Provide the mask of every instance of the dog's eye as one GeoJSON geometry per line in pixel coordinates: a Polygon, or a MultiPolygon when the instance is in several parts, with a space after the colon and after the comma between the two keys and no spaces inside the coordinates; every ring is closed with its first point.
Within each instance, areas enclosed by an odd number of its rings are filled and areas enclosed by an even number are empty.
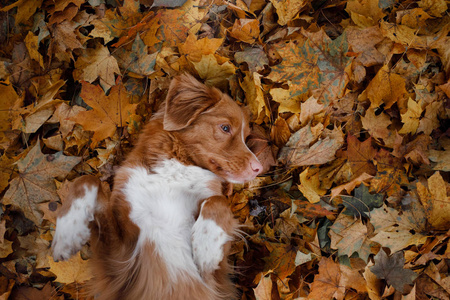
{"type": "Polygon", "coordinates": [[[231,129],[230,125],[222,125],[220,126],[222,130],[222,131],[226,133],[230,133],[231,129]]]}

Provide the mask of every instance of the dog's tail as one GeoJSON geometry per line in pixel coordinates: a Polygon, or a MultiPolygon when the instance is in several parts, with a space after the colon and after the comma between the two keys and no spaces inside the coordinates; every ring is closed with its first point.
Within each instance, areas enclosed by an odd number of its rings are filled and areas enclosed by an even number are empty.
{"type": "Polygon", "coordinates": [[[101,181],[96,177],[89,175],[85,175],[74,180],[69,187],[69,196],[65,199],[57,217],[56,230],[54,234],[52,245],[53,257],[55,261],[68,259],[82,248],[82,247],[91,237],[90,223],[94,221],[96,212],[101,208],[101,204],[107,196],[102,188],[101,181]]]}

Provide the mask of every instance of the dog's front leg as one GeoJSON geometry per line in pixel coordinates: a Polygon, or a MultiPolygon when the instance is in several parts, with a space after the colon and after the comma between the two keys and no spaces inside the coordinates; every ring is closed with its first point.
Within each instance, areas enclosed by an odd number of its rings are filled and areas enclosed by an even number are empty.
{"type": "Polygon", "coordinates": [[[227,259],[234,233],[237,226],[237,222],[234,218],[228,206],[226,197],[222,196],[214,196],[207,199],[202,203],[199,216],[193,226],[192,239],[192,245],[194,261],[199,269],[201,275],[205,277],[211,274],[218,269],[221,262],[227,259]]]}

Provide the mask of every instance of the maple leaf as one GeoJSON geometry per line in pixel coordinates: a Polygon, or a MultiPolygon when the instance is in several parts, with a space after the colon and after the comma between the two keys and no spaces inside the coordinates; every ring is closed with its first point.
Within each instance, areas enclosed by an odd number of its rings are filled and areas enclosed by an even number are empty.
{"type": "Polygon", "coordinates": [[[299,96],[292,97],[290,91],[282,88],[273,88],[270,90],[270,94],[272,97],[273,101],[280,103],[278,110],[279,113],[288,112],[296,113],[300,113],[301,112],[301,108],[302,98],[299,96]]]}
{"type": "Polygon", "coordinates": [[[343,299],[345,288],[340,285],[341,274],[340,270],[339,265],[334,262],[331,258],[322,258],[319,264],[319,274],[314,277],[314,280],[311,286],[311,293],[308,295],[307,299],[317,300],[322,299],[331,299],[335,298],[339,299],[343,299]]]}
{"type": "Polygon", "coordinates": [[[320,196],[323,196],[326,192],[326,190],[320,189],[320,184],[319,175],[317,171],[309,173],[309,167],[300,174],[300,185],[297,185],[299,189],[306,198],[312,203],[316,203],[320,201],[320,196]]]}
{"type": "Polygon", "coordinates": [[[291,98],[311,91],[315,97],[327,106],[336,99],[341,96],[348,81],[348,76],[345,71],[351,60],[347,57],[341,55],[348,51],[348,46],[345,33],[332,41],[322,30],[316,33],[312,34],[302,31],[308,39],[305,41],[291,41],[288,43],[282,42],[274,45],[275,49],[283,58],[282,64],[272,66],[272,71],[267,78],[275,81],[288,83],[291,98]]]}
{"type": "Polygon", "coordinates": [[[363,27],[370,27],[374,25],[378,24],[379,20],[383,18],[385,14],[379,5],[377,1],[367,0],[357,1],[359,0],[350,0],[347,4],[346,11],[350,13],[352,19],[358,26],[363,27]]]}
{"type": "Polygon", "coordinates": [[[265,270],[271,270],[282,280],[293,273],[296,267],[295,264],[295,259],[297,251],[290,245],[274,243],[267,243],[266,245],[270,252],[270,256],[263,259],[267,261],[266,262],[265,270]]]}
{"type": "Polygon", "coordinates": [[[221,64],[217,61],[216,57],[213,54],[203,55],[199,62],[193,62],[193,64],[200,77],[204,80],[205,84],[212,86],[221,87],[225,86],[229,77],[235,73],[235,67],[232,63],[228,61],[221,64]]]}
{"type": "Polygon", "coordinates": [[[405,261],[403,254],[403,252],[397,252],[390,256],[388,256],[384,250],[380,250],[375,257],[375,265],[369,269],[380,279],[385,279],[388,284],[393,286],[397,291],[404,292],[404,285],[411,285],[416,278],[417,278],[417,274],[411,270],[403,268],[405,261]]]}
{"type": "Polygon", "coordinates": [[[196,39],[198,38],[194,35],[191,34],[187,37],[185,42],[179,45],[180,54],[186,55],[187,59],[193,62],[199,62],[202,58],[203,55],[215,54],[216,52],[222,44],[224,40],[223,38],[211,38],[213,39],[208,38],[196,39]]]}
{"type": "Polygon", "coordinates": [[[408,104],[408,109],[405,113],[401,115],[402,121],[404,124],[403,126],[399,132],[400,134],[404,134],[408,133],[415,134],[419,126],[419,119],[422,112],[422,110],[419,104],[415,101],[410,98],[409,97],[408,104]]]}
{"type": "Polygon", "coordinates": [[[447,194],[449,184],[445,182],[439,172],[435,172],[427,181],[429,187],[426,187],[420,182],[417,183],[417,190],[421,201],[424,206],[426,213],[428,222],[433,226],[433,228],[446,230],[450,225],[450,216],[448,212],[450,211],[450,198],[447,194]]]}
{"type": "Polygon", "coordinates": [[[368,214],[372,209],[380,207],[383,203],[383,198],[384,198],[383,194],[371,194],[365,184],[361,184],[359,187],[354,190],[354,197],[346,197],[343,200],[343,204],[347,209],[342,213],[349,215],[357,217],[368,217],[368,214]]]}
{"type": "Polygon", "coordinates": [[[86,111],[86,109],[80,106],[70,106],[66,103],[62,103],[57,106],[57,107],[52,117],[56,121],[60,123],[60,125],[59,129],[61,133],[63,138],[67,137],[68,135],[72,130],[75,124],[76,123],[70,119],[82,111],[86,111]]]}
{"type": "Polygon", "coordinates": [[[309,125],[302,128],[292,135],[286,145],[280,151],[278,160],[290,167],[313,165],[324,164],[334,159],[336,151],[343,145],[344,141],[341,129],[337,128],[331,131],[326,129],[324,131],[322,123],[312,127],[309,125]]]}
{"type": "Polygon", "coordinates": [[[234,57],[237,63],[246,63],[251,73],[257,72],[264,69],[264,66],[269,65],[269,61],[262,47],[258,45],[257,47],[244,47],[244,50],[235,54],[234,57]]]}
{"type": "Polygon", "coordinates": [[[112,137],[118,127],[125,127],[130,117],[135,111],[137,104],[130,104],[128,93],[122,84],[112,87],[108,97],[99,86],[93,85],[83,82],[82,85],[82,90],[80,95],[83,99],[92,109],[88,111],[82,111],[70,119],[71,120],[83,126],[84,130],[94,131],[94,135],[92,139],[94,145],[105,138],[112,137]]]}
{"type": "Polygon", "coordinates": [[[73,75],[76,80],[83,80],[91,83],[98,78],[100,79],[100,83],[105,90],[109,90],[115,83],[115,78],[114,74],[121,74],[117,61],[109,52],[108,48],[98,43],[97,42],[95,48],[89,48],[83,51],[75,62],[75,68],[73,75]]]}
{"type": "Polygon", "coordinates": [[[296,16],[301,9],[308,4],[308,2],[304,0],[297,0],[293,1],[285,0],[278,1],[274,0],[270,0],[271,2],[274,6],[276,10],[278,17],[278,24],[282,25],[283,26],[285,25],[296,16]]]}
{"type": "Polygon", "coordinates": [[[230,32],[230,36],[231,36],[241,41],[251,44],[255,42],[259,35],[259,24],[258,20],[250,19],[237,19],[234,24],[230,32]]]}
{"type": "Polygon", "coordinates": [[[54,154],[44,155],[40,149],[39,141],[30,151],[27,155],[16,163],[18,168],[18,177],[11,180],[9,189],[6,192],[2,202],[6,205],[10,204],[22,210],[27,218],[31,220],[39,226],[42,221],[42,215],[38,206],[41,203],[48,201],[56,201],[59,199],[56,193],[56,187],[53,179],[60,176],[65,177],[72,169],[76,165],[81,161],[81,157],[65,156],[60,152],[54,154]]]}
{"type": "Polygon", "coordinates": [[[390,248],[392,252],[396,252],[405,248],[410,245],[418,245],[423,244],[426,240],[426,236],[421,233],[425,231],[426,220],[423,208],[413,196],[414,195],[409,195],[405,198],[410,202],[410,209],[399,212],[399,211],[384,205],[380,208],[372,210],[370,214],[370,221],[374,228],[375,236],[370,239],[380,244],[384,247],[390,248]]]}
{"type": "Polygon", "coordinates": [[[370,175],[375,175],[376,171],[373,161],[377,153],[376,149],[372,147],[372,139],[370,138],[364,141],[365,142],[360,142],[354,135],[349,134],[347,138],[347,150],[346,154],[348,163],[349,163],[352,170],[354,176],[360,176],[364,172],[370,175]]]}
{"type": "Polygon", "coordinates": [[[51,43],[49,49],[49,55],[50,57],[54,55],[61,61],[68,61],[74,57],[71,52],[75,49],[83,48],[83,46],[79,40],[76,34],[76,28],[80,25],[74,22],[65,20],[67,21],[56,24],[50,29],[52,37],[51,43]]]}
{"type": "Polygon", "coordinates": [[[360,258],[367,262],[370,254],[370,244],[371,242],[368,237],[368,232],[367,228],[360,219],[355,219],[342,213],[341,213],[330,229],[331,244],[331,248],[338,249],[339,256],[346,255],[350,257],[356,252],[360,258]]]}
{"type": "Polygon", "coordinates": [[[390,131],[388,127],[391,123],[389,116],[384,113],[379,114],[375,114],[375,110],[373,108],[369,108],[366,112],[364,117],[360,117],[364,128],[368,130],[369,134],[373,137],[377,139],[385,140],[391,135],[390,131]]]}
{"type": "Polygon", "coordinates": [[[81,254],[79,253],[66,261],[56,262],[55,263],[52,257],[48,257],[51,272],[57,276],[56,281],[62,283],[71,283],[75,282],[80,283],[84,282],[92,278],[92,274],[90,273],[90,269],[88,265],[88,261],[81,258],[81,254]]]}
{"type": "Polygon", "coordinates": [[[115,57],[117,57],[120,65],[122,68],[142,76],[147,76],[151,75],[154,71],[154,65],[155,67],[157,53],[148,54],[147,50],[147,46],[142,41],[139,34],[137,34],[134,43],[133,41],[131,52],[127,51],[123,48],[119,48],[115,53],[115,57]]]}

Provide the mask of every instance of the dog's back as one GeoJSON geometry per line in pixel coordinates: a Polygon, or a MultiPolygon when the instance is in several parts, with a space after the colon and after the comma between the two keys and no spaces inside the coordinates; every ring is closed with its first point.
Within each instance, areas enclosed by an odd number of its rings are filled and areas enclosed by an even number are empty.
{"type": "Polygon", "coordinates": [[[249,132],[247,117],[236,103],[216,89],[207,87],[186,74],[173,80],[169,89],[164,110],[147,124],[136,146],[116,173],[112,197],[106,197],[101,189],[101,183],[94,177],[82,177],[73,182],[73,198],[65,204],[58,219],[53,245],[54,259],[66,259],[80,248],[89,236],[93,253],[93,270],[95,278],[91,291],[100,299],[232,299],[235,295],[235,290],[229,279],[230,268],[227,263],[227,256],[236,226],[223,193],[225,182],[244,182],[252,179],[262,170],[262,166],[245,144],[245,139],[249,132]],[[71,235],[66,235],[70,222],[84,225],[75,227],[71,235]]]}

